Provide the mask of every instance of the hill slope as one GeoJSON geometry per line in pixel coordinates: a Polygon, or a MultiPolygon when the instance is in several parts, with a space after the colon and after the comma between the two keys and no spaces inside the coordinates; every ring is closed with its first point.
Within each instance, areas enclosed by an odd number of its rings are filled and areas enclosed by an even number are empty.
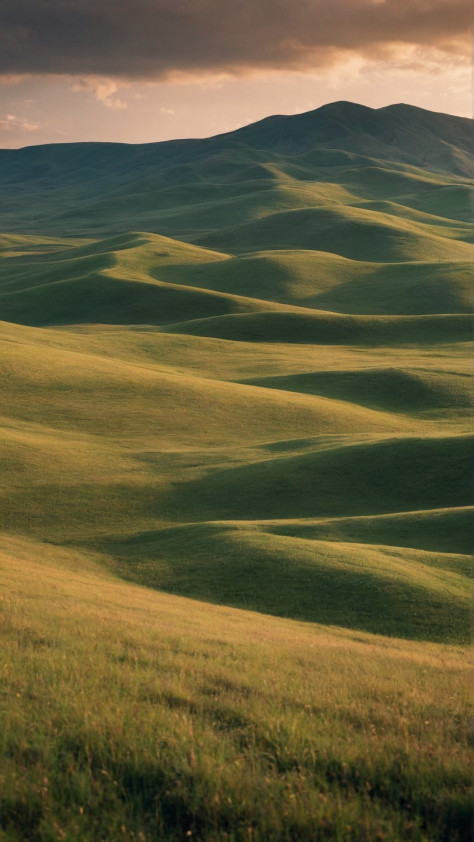
{"type": "Polygon", "coordinates": [[[60,835],[70,839],[106,838],[174,841],[187,838],[225,840],[230,833],[240,842],[251,836],[258,842],[281,839],[308,840],[325,828],[326,838],[348,837],[367,839],[382,835],[389,842],[408,837],[462,841],[470,810],[466,689],[470,661],[457,647],[394,640],[286,620],[191,601],[118,582],[102,571],[95,556],[6,536],[0,543],[0,608],[4,622],[2,655],[9,668],[0,672],[2,724],[0,780],[1,835],[9,839],[51,839],[60,835]]]}

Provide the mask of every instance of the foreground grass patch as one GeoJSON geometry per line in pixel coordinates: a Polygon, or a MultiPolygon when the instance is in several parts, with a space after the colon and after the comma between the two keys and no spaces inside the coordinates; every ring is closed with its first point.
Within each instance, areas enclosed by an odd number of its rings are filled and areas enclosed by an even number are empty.
{"type": "Polygon", "coordinates": [[[311,626],[168,596],[118,582],[98,571],[93,557],[6,537],[0,559],[0,579],[3,649],[0,671],[0,838],[7,840],[181,840],[187,838],[205,840],[458,840],[467,839],[468,799],[466,655],[460,648],[385,639],[323,626],[311,626]]]}

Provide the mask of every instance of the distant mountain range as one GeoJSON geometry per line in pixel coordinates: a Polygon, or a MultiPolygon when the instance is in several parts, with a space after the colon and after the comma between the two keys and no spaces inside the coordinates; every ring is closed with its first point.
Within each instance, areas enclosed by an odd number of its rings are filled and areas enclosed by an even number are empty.
{"type": "MultiPolygon", "coordinates": [[[[232,251],[274,246],[281,240],[281,224],[270,235],[262,221],[266,216],[310,209],[331,209],[331,215],[349,207],[351,222],[374,210],[405,218],[407,205],[415,222],[424,224],[426,213],[453,218],[451,207],[455,206],[454,219],[469,221],[468,180],[472,172],[472,121],[401,104],[376,110],[349,102],[337,102],[300,115],[270,117],[227,134],[209,138],[134,145],[107,143],[55,144],[0,151],[0,231],[68,236],[93,236],[141,229],[232,251]],[[405,205],[402,212],[386,202],[405,205]],[[442,209],[439,190],[443,190],[442,209]]],[[[333,227],[334,215],[323,221],[321,215],[310,219],[312,233],[320,225],[333,227]]],[[[308,248],[307,236],[297,242],[290,234],[287,245],[308,248]]]]}

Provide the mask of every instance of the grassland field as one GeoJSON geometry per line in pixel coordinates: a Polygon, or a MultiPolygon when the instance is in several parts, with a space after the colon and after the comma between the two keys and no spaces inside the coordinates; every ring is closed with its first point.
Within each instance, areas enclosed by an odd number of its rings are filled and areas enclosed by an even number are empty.
{"type": "Polygon", "coordinates": [[[470,790],[468,730],[469,567],[472,544],[470,336],[471,224],[466,121],[400,106],[375,111],[345,103],[294,118],[277,118],[220,138],[136,147],[84,144],[0,151],[0,180],[7,202],[0,214],[0,598],[0,841],[178,842],[178,840],[457,842],[469,839],[470,790]]]}

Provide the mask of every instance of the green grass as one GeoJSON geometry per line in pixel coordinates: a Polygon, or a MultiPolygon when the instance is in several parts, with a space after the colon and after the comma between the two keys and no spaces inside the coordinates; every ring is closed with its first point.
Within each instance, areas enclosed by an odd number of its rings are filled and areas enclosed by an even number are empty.
{"type": "Polygon", "coordinates": [[[24,244],[17,249],[15,238],[6,239],[3,256],[12,259],[0,260],[0,302],[4,319],[33,325],[87,322],[122,324],[161,324],[226,314],[304,308],[335,311],[342,313],[384,315],[426,315],[470,312],[470,262],[464,260],[403,262],[403,272],[397,263],[373,263],[349,259],[326,252],[306,250],[270,250],[232,258],[226,255],[150,234],[137,234],[103,240],[86,245],[61,241],[40,253],[25,251],[24,244]]]}
{"type": "Polygon", "coordinates": [[[337,399],[349,400],[368,407],[397,412],[423,413],[436,410],[441,413],[469,408],[472,402],[472,392],[470,379],[468,375],[422,370],[404,370],[398,368],[344,370],[300,373],[294,375],[265,378],[249,381],[254,385],[301,393],[319,395],[337,399]]]}
{"type": "Polygon", "coordinates": [[[270,119],[222,137],[157,145],[67,144],[0,152],[0,357],[0,611],[3,619],[0,667],[0,841],[23,842],[145,840],[219,842],[324,842],[463,842],[468,839],[466,658],[471,499],[470,340],[471,215],[468,211],[470,131],[469,121],[399,105],[377,110],[337,102],[312,114],[270,119]]]}
{"type": "Polygon", "coordinates": [[[250,313],[202,318],[167,326],[166,331],[249,342],[302,342],[310,344],[388,345],[409,343],[413,345],[460,342],[468,342],[472,334],[472,317],[466,314],[403,316],[354,316],[318,311],[308,312],[274,312],[250,313]]]}
{"type": "Polygon", "coordinates": [[[142,534],[126,540],[98,545],[117,560],[112,568],[125,578],[174,593],[290,618],[318,622],[394,636],[437,641],[468,643],[470,555],[432,552],[364,543],[362,535],[357,542],[345,543],[344,536],[327,542],[309,534],[309,530],[280,526],[267,529],[264,523],[203,523],[142,534]]]}
{"type": "Polygon", "coordinates": [[[452,507],[443,509],[417,510],[386,515],[356,516],[347,518],[282,520],[264,522],[265,529],[279,534],[336,541],[350,541],[404,547],[411,547],[443,553],[454,553],[468,556],[472,547],[472,530],[471,525],[472,507],[452,507]]]}
{"type": "Polygon", "coordinates": [[[403,268],[393,263],[373,263],[353,260],[317,250],[280,250],[263,251],[202,264],[157,265],[153,271],[156,278],[244,296],[251,296],[287,304],[356,314],[407,315],[470,312],[471,261],[403,262],[403,268]]]}
{"type": "Polygon", "coordinates": [[[472,438],[468,436],[455,437],[425,438],[400,437],[353,445],[335,446],[291,456],[277,453],[261,461],[242,466],[227,467],[185,484],[165,503],[170,513],[186,513],[189,519],[263,519],[275,517],[310,517],[378,514],[402,511],[470,505],[471,487],[470,458],[472,438]]]}
{"type": "Polygon", "coordinates": [[[226,251],[245,252],[263,249],[314,249],[335,253],[353,260],[384,262],[424,260],[428,255],[437,260],[468,260],[473,248],[466,242],[472,232],[467,223],[457,231],[450,228],[443,230],[390,215],[354,207],[344,208],[329,208],[293,209],[285,212],[271,213],[260,219],[200,237],[199,242],[207,247],[226,251]],[[460,240],[455,239],[457,232],[460,240]]]}
{"type": "Polygon", "coordinates": [[[315,839],[367,840],[466,840],[469,811],[467,657],[461,648],[401,641],[315,625],[307,625],[190,601],[119,583],[99,571],[94,557],[5,536],[0,557],[3,635],[0,703],[2,766],[0,772],[0,831],[2,839],[129,840],[253,840],[269,842],[315,839]]]}

